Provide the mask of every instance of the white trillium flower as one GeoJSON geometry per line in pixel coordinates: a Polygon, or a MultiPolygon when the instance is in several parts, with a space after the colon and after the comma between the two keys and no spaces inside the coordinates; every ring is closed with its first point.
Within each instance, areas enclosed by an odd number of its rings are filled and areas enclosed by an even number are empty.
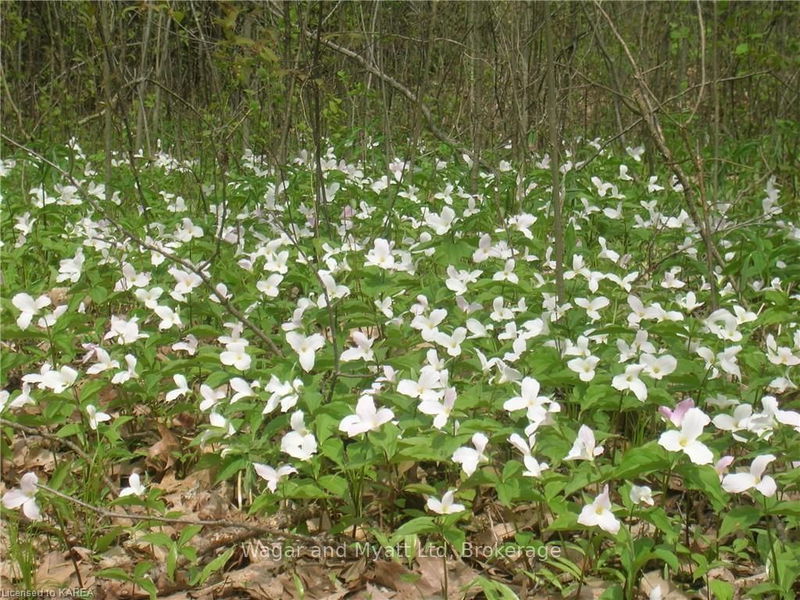
{"type": "Polygon", "coordinates": [[[629,496],[631,500],[634,504],[646,504],[650,506],[654,506],[654,500],[652,494],[652,489],[648,486],[644,486],[632,485],[629,496]]]}
{"type": "Polygon", "coordinates": [[[98,374],[104,371],[120,367],[118,360],[112,360],[108,352],[99,346],[94,349],[94,354],[96,358],[96,362],[89,367],[86,372],[90,375],[98,374]]]}
{"type": "Polygon", "coordinates": [[[204,411],[215,406],[221,400],[226,397],[227,393],[226,385],[220,386],[215,389],[203,383],[200,388],[200,394],[203,399],[199,406],[200,410],[204,411]]]}
{"type": "Polygon", "coordinates": [[[725,491],[731,493],[742,493],[751,489],[755,489],[760,492],[765,496],[770,497],[776,493],[777,487],[775,480],[769,475],[764,476],[764,472],[769,464],[777,458],[771,454],[757,456],[751,464],[750,471],[725,475],[722,480],[722,486],[725,491]]]}
{"type": "Polygon", "coordinates": [[[577,357],[567,362],[568,368],[578,374],[581,381],[587,382],[592,380],[595,375],[595,370],[599,362],[599,358],[592,356],[586,357],[577,357]]]}
{"type": "Polygon", "coordinates": [[[654,379],[659,380],[675,371],[677,367],[677,361],[672,355],[664,355],[657,357],[651,354],[643,354],[640,358],[640,362],[642,366],[642,372],[654,379]]]}
{"type": "Polygon", "coordinates": [[[166,401],[171,402],[178,398],[183,396],[186,394],[191,392],[186,377],[181,374],[173,374],[173,380],[177,387],[178,388],[173,389],[166,393],[165,398],[166,401]]]}
{"type": "Polygon", "coordinates": [[[87,414],[89,418],[89,423],[92,430],[96,430],[99,423],[106,422],[111,420],[111,416],[104,412],[98,411],[94,405],[88,404],[85,409],[87,414]]]}
{"type": "Polygon", "coordinates": [[[432,497],[428,497],[426,505],[429,510],[435,513],[444,515],[457,513],[466,510],[465,505],[454,502],[454,490],[448,490],[443,496],[441,500],[432,497]]]}
{"type": "Polygon", "coordinates": [[[632,391],[639,401],[643,402],[646,400],[648,393],[647,387],[639,376],[644,368],[640,365],[628,365],[624,373],[615,376],[612,380],[612,387],[618,390],[623,391],[628,390],[632,391]]]}
{"type": "Polygon", "coordinates": [[[667,450],[671,452],[684,452],[694,464],[704,465],[713,462],[713,455],[710,449],[698,440],[705,426],[710,423],[709,417],[698,408],[689,408],[683,417],[680,431],[672,430],[662,433],[658,443],[667,450]]]}
{"type": "Polygon", "coordinates": [[[350,415],[342,419],[339,426],[339,430],[347,433],[350,438],[369,431],[377,431],[384,424],[390,421],[394,418],[394,414],[392,410],[387,408],[376,409],[374,398],[369,395],[364,395],[359,398],[354,415],[350,415]]]}
{"type": "Polygon", "coordinates": [[[442,429],[446,424],[453,409],[457,395],[455,388],[449,387],[444,392],[442,399],[434,398],[429,398],[422,400],[418,406],[420,412],[434,417],[433,426],[438,429],[442,429]]]}
{"type": "Polygon", "coordinates": [[[25,516],[32,520],[42,520],[41,510],[36,502],[35,495],[37,491],[38,478],[35,473],[30,472],[24,474],[20,480],[20,487],[12,489],[5,493],[2,498],[2,504],[9,509],[14,509],[22,507],[22,511],[25,516]]]}
{"type": "Polygon", "coordinates": [[[28,328],[34,315],[38,314],[40,310],[50,305],[51,301],[48,296],[42,295],[35,299],[27,293],[18,293],[12,299],[12,303],[21,313],[16,321],[19,328],[24,330],[28,328]]]}
{"type": "Polygon", "coordinates": [[[316,352],[323,348],[325,341],[323,336],[317,333],[307,336],[295,331],[286,332],[286,340],[292,348],[298,355],[300,364],[304,371],[308,372],[314,367],[316,352]]]}
{"type": "Polygon", "coordinates": [[[281,441],[281,450],[285,453],[300,460],[305,461],[309,460],[317,451],[317,442],[315,436],[306,427],[304,421],[304,415],[302,411],[296,411],[291,416],[290,421],[292,430],[284,435],[281,441]]]}
{"type": "Polygon", "coordinates": [[[226,345],[226,350],[221,353],[219,357],[221,363],[228,366],[232,366],[241,371],[245,371],[250,368],[252,359],[246,351],[247,343],[243,342],[234,342],[226,345]]]}
{"type": "Polygon", "coordinates": [[[601,494],[597,496],[593,502],[583,508],[578,518],[577,522],[583,525],[590,526],[596,526],[613,535],[617,534],[621,525],[611,510],[611,503],[609,493],[608,485],[605,485],[601,494]]]}
{"type": "Polygon", "coordinates": [[[374,353],[371,347],[377,338],[373,338],[367,337],[363,332],[355,331],[350,335],[357,346],[350,348],[343,351],[340,356],[340,361],[347,362],[358,360],[363,360],[369,362],[374,360],[374,353]]]}
{"type": "Polygon", "coordinates": [[[111,379],[111,384],[122,384],[128,381],[128,380],[138,378],[138,375],[135,371],[137,363],[136,357],[131,354],[127,354],[125,358],[127,369],[124,371],[117,372],[111,379]]]}
{"type": "Polygon", "coordinates": [[[273,298],[278,296],[280,292],[279,286],[285,277],[279,273],[273,273],[265,280],[261,280],[257,282],[256,287],[261,293],[268,297],[272,297],[273,298]]]}
{"type": "Polygon", "coordinates": [[[456,464],[461,464],[463,470],[467,476],[471,476],[477,469],[479,463],[489,461],[484,452],[488,442],[488,437],[482,433],[475,433],[471,440],[474,448],[463,446],[455,450],[452,459],[456,464]]]}
{"type": "Polygon", "coordinates": [[[598,456],[604,452],[604,447],[596,445],[596,441],[594,433],[592,429],[585,425],[581,425],[579,429],[578,434],[574,443],[564,460],[587,460],[592,461],[598,456]]]}
{"type": "Polygon", "coordinates": [[[132,473],[129,477],[129,486],[121,489],[119,493],[119,497],[127,497],[125,496],[133,495],[141,497],[146,492],[146,488],[142,483],[138,473],[132,473]]]}
{"type": "Polygon", "coordinates": [[[255,463],[253,465],[256,472],[259,476],[267,482],[267,487],[271,492],[275,492],[280,481],[291,474],[297,473],[297,469],[289,465],[283,465],[277,468],[277,469],[265,464],[255,463]]]}

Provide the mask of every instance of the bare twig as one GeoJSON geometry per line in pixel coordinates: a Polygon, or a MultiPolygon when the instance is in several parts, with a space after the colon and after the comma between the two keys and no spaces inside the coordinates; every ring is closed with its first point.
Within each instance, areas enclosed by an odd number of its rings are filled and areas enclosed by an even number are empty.
{"type": "Polygon", "coordinates": [[[105,509],[88,503],[42,484],[37,484],[37,487],[55,496],[87,509],[104,518],[119,519],[127,519],[133,521],[150,521],[164,523],[184,525],[197,525],[207,527],[234,527],[252,531],[258,534],[267,535],[279,538],[309,543],[318,543],[318,539],[311,536],[291,533],[251,523],[227,520],[208,520],[179,517],[167,517],[155,515],[149,515],[135,514],[105,509]]]}

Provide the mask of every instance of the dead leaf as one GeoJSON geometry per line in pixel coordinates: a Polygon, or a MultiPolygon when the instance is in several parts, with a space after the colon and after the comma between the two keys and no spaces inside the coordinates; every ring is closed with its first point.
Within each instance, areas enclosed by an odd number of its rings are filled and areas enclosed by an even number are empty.
{"type": "Polygon", "coordinates": [[[175,459],[172,453],[180,449],[180,445],[176,437],[172,434],[170,430],[162,424],[158,422],[157,426],[160,437],[160,440],[151,446],[147,452],[147,459],[146,464],[150,467],[160,472],[164,472],[174,464],[175,459]]]}
{"type": "Polygon", "coordinates": [[[660,571],[656,570],[644,574],[640,582],[639,587],[640,591],[648,598],[656,587],[660,587],[663,600],[688,600],[687,596],[678,590],[662,577],[660,571]]]}

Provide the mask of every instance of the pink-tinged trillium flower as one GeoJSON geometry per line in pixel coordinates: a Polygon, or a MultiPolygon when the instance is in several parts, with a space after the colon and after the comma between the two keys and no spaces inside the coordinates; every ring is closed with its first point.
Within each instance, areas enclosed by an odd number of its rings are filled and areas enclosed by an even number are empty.
{"type": "Polygon", "coordinates": [[[267,482],[267,487],[271,492],[275,492],[280,481],[291,474],[297,473],[297,469],[289,465],[283,465],[278,467],[277,469],[265,464],[255,463],[253,465],[256,472],[259,476],[267,482]]]}
{"type": "Polygon", "coordinates": [[[444,515],[457,513],[465,510],[465,506],[454,501],[454,490],[448,490],[443,496],[441,500],[439,500],[433,497],[429,497],[426,504],[427,508],[433,512],[444,515]]]}
{"type": "Polygon", "coordinates": [[[662,433],[659,439],[659,444],[670,452],[684,452],[694,464],[704,465],[713,462],[713,455],[710,449],[698,440],[704,428],[710,421],[709,417],[698,408],[690,408],[683,417],[680,431],[672,430],[662,433]]]}
{"type": "Polygon", "coordinates": [[[234,342],[226,345],[226,350],[221,353],[219,358],[221,363],[228,366],[232,366],[237,369],[243,371],[249,369],[252,361],[251,357],[246,351],[247,343],[241,342],[234,342]]]}
{"type": "Polygon", "coordinates": [[[340,421],[339,430],[345,432],[351,437],[370,431],[377,431],[384,424],[390,421],[394,418],[394,414],[392,410],[387,408],[376,409],[374,398],[369,395],[362,395],[359,399],[356,407],[355,414],[347,416],[340,421]]]}
{"type": "Polygon", "coordinates": [[[295,331],[286,332],[286,340],[298,356],[301,367],[307,372],[313,368],[315,361],[316,352],[323,348],[325,343],[324,337],[320,334],[316,333],[309,336],[304,335],[295,331]]]}
{"type": "Polygon", "coordinates": [[[129,486],[121,489],[119,493],[119,497],[125,497],[130,495],[141,496],[146,492],[146,488],[142,483],[138,473],[132,473],[129,477],[129,486]]]}
{"type": "Polygon", "coordinates": [[[428,398],[420,402],[418,409],[421,413],[434,416],[433,426],[438,429],[442,429],[446,424],[453,409],[457,394],[455,388],[449,387],[444,392],[442,399],[434,398],[428,398]]]}
{"type": "Polygon", "coordinates": [[[650,506],[654,506],[654,501],[651,488],[648,486],[644,486],[632,485],[629,496],[631,500],[634,504],[646,504],[650,506]]]}
{"type": "Polygon", "coordinates": [[[676,427],[681,427],[684,417],[688,410],[695,407],[694,400],[691,398],[687,398],[678,403],[674,410],[662,405],[658,408],[658,412],[665,418],[671,422],[676,427]]]}
{"type": "Polygon", "coordinates": [[[603,453],[605,449],[601,446],[596,446],[596,441],[594,433],[591,428],[585,425],[580,426],[577,437],[572,447],[564,460],[588,460],[593,461],[595,457],[603,453]]]}
{"type": "Polygon", "coordinates": [[[94,405],[88,404],[85,409],[89,419],[89,423],[92,430],[96,430],[100,422],[105,422],[111,420],[111,416],[104,412],[98,411],[94,405]]]}
{"type": "Polygon", "coordinates": [[[725,473],[730,466],[734,461],[734,456],[724,456],[714,464],[714,468],[717,473],[721,482],[724,477],[725,473]]]}
{"type": "Polygon", "coordinates": [[[281,441],[281,450],[285,453],[300,460],[305,461],[309,460],[317,451],[317,442],[314,434],[307,429],[304,420],[304,415],[302,411],[296,411],[291,415],[290,420],[292,430],[284,435],[281,441]]]}
{"type": "Polygon", "coordinates": [[[16,321],[19,328],[24,330],[28,328],[34,315],[38,314],[40,310],[50,305],[51,301],[48,296],[42,295],[35,299],[27,293],[18,293],[12,299],[12,303],[21,313],[16,321]]]}
{"type": "Polygon", "coordinates": [[[722,480],[722,486],[725,491],[731,493],[742,493],[754,488],[765,496],[770,497],[776,493],[777,487],[775,480],[770,475],[764,475],[764,472],[769,464],[777,458],[771,454],[757,456],[751,464],[750,471],[725,475],[722,480]]]}
{"type": "Polygon", "coordinates": [[[456,464],[461,464],[463,470],[467,476],[471,476],[477,469],[479,463],[484,462],[488,462],[488,457],[483,453],[488,443],[488,437],[482,433],[475,433],[471,439],[474,448],[463,446],[455,450],[452,459],[456,464]]]}
{"type": "Polygon", "coordinates": [[[615,376],[612,380],[612,387],[620,391],[631,390],[639,401],[644,402],[649,394],[646,386],[639,376],[643,368],[641,365],[628,365],[624,373],[615,376]]]}
{"type": "Polygon", "coordinates": [[[5,493],[2,498],[2,504],[9,509],[14,509],[22,507],[22,511],[25,516],[32,520],[42,520],[40,508],[36,502],[35,495],[37,490],[38,478],[35,473],[30,472],[23,475],[20,480],[20,487],[12,489],[5,493]]]}
{"type": "Polygon", "coordinates": [[[374,361],[374,354],[372,347],[377,338],[373,338],[367,337],[363,332],[355,331],[350,335],[357,346],[350,348],[343,351],[340,356],[340,360],[344,362],[348,362],[357,360],[374,361]]]}
{"type": "Polygon", "coordinates": [[[601,494],[597,496],[593,502],[583,508],[578,518],[577,522],[583,525],[590,526],[596,526],[613,535],[617,534],[620,528],[620,523],[615,517],[611,509],[611,503],[609,493],[608,485],[605,485],[601,494]]]}
{"type": "Polygon", "coordinates": [[[581,381],[587,382],[592,380],[595,375],[595,370],[599,362],[599,358],[592,356],[586,357],[577,357],[567,362],[568,368],[578,374],[581,381]]]}

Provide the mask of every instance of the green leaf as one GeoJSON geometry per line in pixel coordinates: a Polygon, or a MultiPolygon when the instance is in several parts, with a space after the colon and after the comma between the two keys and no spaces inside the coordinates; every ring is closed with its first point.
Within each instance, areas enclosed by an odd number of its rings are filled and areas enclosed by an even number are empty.
{"type": "Polygon", "coordinates": [[[233,554],[236,548],[230,548],[225,552],[206,565],[200,573],[194,578],[190,582],[192,586],[204,583],[213,573],[223,568],[233,554]]]}
{"type": "Polygon", "coordinates": [[[245,469],[248,463],[247,457],[237,456],[233,456],[225,460],[224,465],[221,469],[216,478],[216,483],[229,479],[239,471],[245,469]]]}
{"type": "Polygon", "coordinates": [[[712,596],[716,600],[732,600],[734,596],[734,586],[729,582],[721,580],[709,580],[709,586],[712,596]]]}
{"type": "Polygon", "coordinates": [[[625,454],[614,472],[614,478],[623,479],[632,479],[640,476],[644,474],[650,473],[665,469],[669,466],[668,458],[664,450],[655,442],[650,442],[640,447],[629,449],[625,454]]]}
{"type": "Polygon", "coordinates": [[[741,530],[746,530],[760,520],[762,514],[760,510],[750,506],[739,506],[728,510],[723,519],[718,536],[720,539],[731,533],[741,530]]]}
{"type": "Polygon", "coordinates": [[[423,533],[434,533],[437,529],[434,518],[425,516],[415,518],[401,525],[395,532],[395,537],[423,533]]]}

